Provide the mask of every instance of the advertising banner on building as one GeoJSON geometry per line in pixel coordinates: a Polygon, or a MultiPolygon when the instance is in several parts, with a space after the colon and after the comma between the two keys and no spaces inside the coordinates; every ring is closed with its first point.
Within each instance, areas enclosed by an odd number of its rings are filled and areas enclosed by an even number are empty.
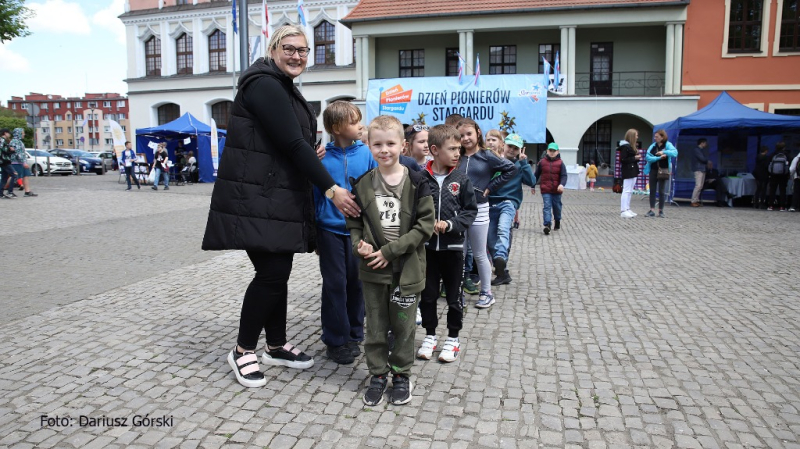
{"type": "Polygon", "coordinates": [[[405,124],[423,122],[430,126],[443,123],[450,114],[457,114],[471,118],[479,124],[484,133],[490,129],[503,129],[511,133],[518,133],[526,143],[546,143],[546,115],[547,89],[542,75],[481,75],[475,83],[471,80],[459,82],[458,77],[435,77],[376,79],[369,81],[366,102],[367,122],[379,115],[393,115],[405,124]]]}

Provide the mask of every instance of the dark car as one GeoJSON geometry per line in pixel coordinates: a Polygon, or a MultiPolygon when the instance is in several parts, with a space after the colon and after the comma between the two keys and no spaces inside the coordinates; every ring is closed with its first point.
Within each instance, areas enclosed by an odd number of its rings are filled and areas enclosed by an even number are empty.
{"type": "Polygon", "coordinates": [[[93,172],[99,175],[104,174],[103,161],[101,158],[94,157],[91,153],[85,151],[73,149],[55,149],[49,151],[51,154],[69,159],[69,160],[74,162],[77,157],[79,160],[80,173],[86,173],[93,172]]]}

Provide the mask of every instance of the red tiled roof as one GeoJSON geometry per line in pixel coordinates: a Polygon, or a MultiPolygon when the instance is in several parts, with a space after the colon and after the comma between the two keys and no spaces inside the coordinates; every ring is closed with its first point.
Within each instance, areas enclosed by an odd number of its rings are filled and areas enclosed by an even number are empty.
{"type": "Polygon", "coordinates": [[[483,12],[524,12],[548,10],[558,10],[650,6],[688,5],[689,0],[456,0],[362,0],[341,22],[357,22],[386,19],[396,19],[420,16],[461,15],[470,14],[477,14],[483,12]]]}

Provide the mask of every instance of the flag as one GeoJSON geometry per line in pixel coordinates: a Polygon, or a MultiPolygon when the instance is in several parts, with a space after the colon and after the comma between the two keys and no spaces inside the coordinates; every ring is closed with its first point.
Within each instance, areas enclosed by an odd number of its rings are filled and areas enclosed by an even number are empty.
{"type": "Polygon", "coordinates": [[[551,85],[550,79],[549,77],[551,66],[544,56],[542,56],[543,63],[543,67],[544,85],[549,89],[551,85]]]}
{"type": "Polygon", "coordinates": [[[458,64],[458,78],[460,83],[465,70],[465,62],[463,56],[459,53],[461,52],[457,52],[458,64]]]}
{"type": "Polygon", "coordinates": [[[251,50],[249,59],[251,65],[255,62],[263,52],[260,47],[263,36],[251,36],[250,39],[250,46],[251,50]]]}
{"type": "Polygon", "coordinates": [[[477,85],[480,74],[480,69],[479,54],[477,54],[476,61],[475,76],[475,80],[474,84],[477,85]]]}
{"type": "Polygon", "coordinates": [[[262,5],[262,23],[261,32],[264,37],[265,41],[270,37],[269,25],[269,21],[267,1],[263,0],[262,5]]]}
{"type": "Polygon", "coordinates": [[[237,4],[236,0],[232,0],[232,13],[233,21],[232,19],[233,30],[235,34],[238,34],[237,15],[237,4]]]}
{"type": "Polygon", "coordinates": [[[298,12],[298,20],[303,27],[307,27],[306,17],[304,8],[304,4],[303,0],[298,0],[297,8],[298,12]]]}
{"type": "Polygon", "coordinates": [[[82,123],[81,126],[84,127],[87,125],[88,118],[88,114],[86,115],[85,115],[82,123]]]}
{"type": "Polygon", "coordinates": [[[560,77],[560,61],[559,52],[557,51],[554,64],[554,86],[556,91],[559,91],[560,77]]]}

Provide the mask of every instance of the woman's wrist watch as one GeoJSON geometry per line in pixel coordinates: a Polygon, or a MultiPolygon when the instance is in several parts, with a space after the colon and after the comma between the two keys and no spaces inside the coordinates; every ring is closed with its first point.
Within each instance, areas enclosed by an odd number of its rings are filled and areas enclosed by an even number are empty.
{"type": "Polygon", "coordinates": [[[338,187],[335,183],[333,186],[325,191],[325,195],[327,198],[332,200],[334,198],[335,192],[338,187]]]}

